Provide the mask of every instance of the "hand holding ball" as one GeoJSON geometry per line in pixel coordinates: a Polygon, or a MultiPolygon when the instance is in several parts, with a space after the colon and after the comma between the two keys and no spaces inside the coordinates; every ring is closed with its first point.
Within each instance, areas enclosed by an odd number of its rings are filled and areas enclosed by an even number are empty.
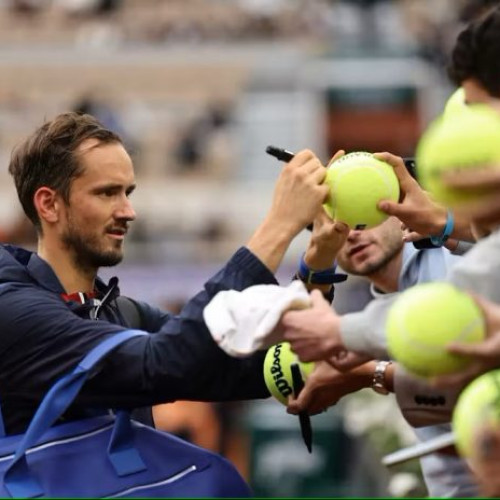
{"type": "Polygon", "coordinates": [[[447,283],[434,282],[417,285],[400,294],[390,309],[387,318],[387,335],[388,349],[392,357],[402,364],[407,370],[419,376],[428,377],[457,372],[467,366],[471,362],[468,358],[450,353],[446,350],[446,346],[453,341],[474,343],[483,340],[485,336],[485,326],[482,312],[471,296],[447,283]]]}
{"type": "Polygon", "coordinates": [[[345,223],[353,229],[363,229],[373,227],[383,222],[388,216],[377,208],[378,202],[385,199],[398,202],[399,196],[399,183],[392,167],[388,164],[375,158],[370,153],[362,152],[355,152],[346,155],[331,163],[328,167],[325,181],[330,189],[330,194],[324,208],[328,215],[334,220],[345,223]]]}
{"type": "Polygon", "coordinates": [[[498,427],[500,424],[500,370],[496,370],[484,374],[472,381],[461,393],[453,412],[452,423],[453,430],[456,438],[456,444],[459,452],[463,457],[473,458],[477,450],[476,446],[479,444],[477,438],[481,431],[490,426],[498,427]]]}
{"type": "Polygon", "coordinates": [[[271,347],[267,352],[264,362],[264,377],[266,385],[272,396],[284,405],[288,405],[288,397],[293,395],[293,386],[291,370],[292,363],[298,363],[304,380],[311,373],[314,367],[314,363],[305,363],[299,362],[297,356],[291,351],[289,343],[284,342],[271,347]]]}
{"type": "Polygon", "coordinates": [[[442,180],[443,173],[455,170],[485,168],[500,168],[500,115],[488,105],[477,105],[465,106],[461,109],[455,109],[450,113],[435,120],[424,133],[418,145],[416,157],[417,175],[422,186],[432,194],[436,200],[450,206],[477,199],[485,194],[484,190],[477,189],[464,191],[450,188],[445,185],[442,180]]]}

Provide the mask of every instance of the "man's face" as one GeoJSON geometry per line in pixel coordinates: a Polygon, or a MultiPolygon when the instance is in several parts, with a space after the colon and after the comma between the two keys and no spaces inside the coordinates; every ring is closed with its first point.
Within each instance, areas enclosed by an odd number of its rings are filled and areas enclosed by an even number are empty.
{"type": "Polygon", "coordinates": [[[339,252],[336,259],[344,271],[354,275],[368,276],[384,268],[401,250],[403,246],[401,223],[396,217],[389,217],[385,222],[371,229],[365,230],[351,230],[344,245],[339,252]]]}
{"type": "Polygon", "coordinates": [[[96,139],[89,139],[81,144],[76,153],[83,168],[83,174],[72,181],[68,204],[64,204],[64,212],[61,239],[68,251],[72,253],[75,263],[81,268],[94,270],[102,266],[112,266],[117,264],[123,259],[123,243],[128,227],[128,223],[135,219],[136,215],[129,200],[129,196],[135,187],[134,173],[131,159],[121,144],[115,143],[100,145],[96,139]]]}

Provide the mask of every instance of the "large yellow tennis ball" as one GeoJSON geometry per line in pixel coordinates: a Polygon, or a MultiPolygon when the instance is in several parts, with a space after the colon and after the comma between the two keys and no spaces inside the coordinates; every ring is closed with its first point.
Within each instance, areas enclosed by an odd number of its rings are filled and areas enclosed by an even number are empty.
{"type": "Polygon", "coordinates": [[[437,201],[449,206],[453,206],[468,201],[474,200],[484,195],[486,191],[476,189],[467,191],[452,189],[445,186],[442,181],[443,172],[459,169],[475,169],[481,167],[500,168],[500,114],[489,106],[477,104],[454,110],[450,115],[445,117],[441,116],[430,125],[423,135],[418,145],[416,156],[417,176],[424,189],[430,192],[437,201]]]}
{"type": "Polygon", "coordinates": [[[272,347],[267,351],[264,362],[264,377],[266,385],[271,394],[281,403],[287,405],[289,396],[293,395],[293,384],[291,370],[291,363],[298,362],[302,376],[304,381],[314,368],[314,363],[304,363],[300,362],[295,354],[291,351],[289,343],[283,342],[272,347]]]}
{"type": "Polygon", "coordinates": [[[446,350],[446,346],[453,341],[472,343],[481,341],[485,336],[484,318],[480,309],[471,296],[450,284],[442,282],[435,282],[416,285],[400,294],[389,310],[386,327],[388,349],[391,356],[403,365],[408,371],[420,376],[427,377],[459,371],[468,365],[470,360],[465,357],[452,354],[446,350]]]}
{"type": "Polygon", "coordinates": [[[465,100],[465,93],[463,88],[459,86],[448,99],[445,105],[443,112],[443,118],[448,119],[448,118],[453,119],[453,115],[457,112],[460,112],[468,109],[465,100]]]}
{"type": "Polygon", "coordinates": [[[329,197],[324,206],[325,210],[332,219],[343,222],[355,229],[363,229],[373,227],[385,221],[388,216],[377,208],[378,202],[384,199],[398,201],[400,192],[398,180],[392,167],[388,164],[375,158],[368,152],[355,152],[346,155],[331,163],[328,167],[325,181],[330,189],[329,197]]]}
{"type": "Polygon", "coordinates": [[[464,389],[460,395],[453,411],[452,425],[456,440],[456,444],[459,452],[463,457],[473,458],[477,449],[478,442],[477,438],[480,432],[484,429],[491,426],[499,427],[500,423],[500,370],[495,370],[490,372],[486,373],[475,379],[464,389]]]}

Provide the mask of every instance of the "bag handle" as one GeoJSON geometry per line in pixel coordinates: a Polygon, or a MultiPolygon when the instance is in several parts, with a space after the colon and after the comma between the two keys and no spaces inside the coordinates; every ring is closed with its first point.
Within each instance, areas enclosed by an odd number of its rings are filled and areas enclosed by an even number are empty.
{"type": "Polygon", "coordinates": [[[37,480],[30,473],[26,458],[26,450],[36,444],[43,435],[64,412],[74,400],[88,377],[90,371],[96,366],[99,361],[115,348],[132,338],[148,334],[140,330],[126,330],[110,337],[92,349],[81,361],[71,373],[63,377],[55,384],[51,388],[43,399],[18,447],[11,463],[5,472],[4,481],[6,488],[13,497],[33,497],[42,495],[43,491],[37,480]]]}

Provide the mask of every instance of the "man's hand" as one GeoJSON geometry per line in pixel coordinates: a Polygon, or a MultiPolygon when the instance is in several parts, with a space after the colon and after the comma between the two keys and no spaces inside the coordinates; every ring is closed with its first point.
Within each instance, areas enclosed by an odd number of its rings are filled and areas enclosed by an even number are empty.
{"type": "Polygon", "coordinates": [[[389,215],[395,216],[403,222],[406,228],[411,228],[411,232],[406,235],[407,241],[413,241],[419,238],[419,235],[437,235],[441,233],[446,223],[447,211],[445,207],[438,204],[431,199],[428,193],[424,191],[410,174],[406,168],[402,158],[388,153],[377,153],[374,155],[378,160],[384,161],[392,166],[399,182],[401,193],[401,198],[399,203],[388,200],[381,201],[378,206],[381,210],[389,215]]]}
{"type": "Polygon", "coordinates": [[[313,223],[313,228],[310,240],[304,256],[304,261],[310,269],[321,270],[331,268],[334,262],[338,252],[345,242],[349,232],[349,227],[341,222],[336,222],[331,219],[324,210],[320,210],[313,223]]]}
{"type": "Polygon", "coordinates": [[[277,269],[287,249],[294,237],[312,221],[322,209],[322,205],[326,198],[329,190],[327,185],[323,183],[326,175],[326,170],[317,157],[310,150],[303,150],[296,154],[294,158],[283,167],[274,190],[272,205],[264,221],[257,229],[247,244],[247,248],[255,255],[274,273],[277,269]]]}
{"type": "Polygon", "coordinates": [[[322,360],[327,359],[345,350],[340,335],[340,318],[318,290],[313,290],[311,294],[312,304],[311,308],[298,311],[289,311],[282,316],[281,323],[284,333],[283,338],[290,343],[292,351],[296,353],[301,361],[305,362],[322,360]]]}
{"type": "Polygon", "coordinates": [[[472,344],[455,342],[450,344],[447,349],[451,353],[471,358],[472,362],[469,366],[458,373],[440,376],[433,379],[433,383],[438,386],[452,386],[461,387],[465,385],[477,376],[500,366],[500,305],[475,295],[474,298],[483,312],[484,316],[487,334],[486,339],[482,342],[472,344]]]}
{"type": "MultiPolygon", "coordinates": [[[[349,228],[346,224],[332,220],[322,208],[313,220],[313,227],[310,240],[304,256],[304,261],[308,268],[315,271],[320,271],[332,268],[338,252],[345,242],[349,233],[349,228]]],[[[332,285],[318,284],[306,284],[308,290],[318,289],[325,293],[330,291],[332,285]]],[[[334,162],[345,154],[344,150],[339,150],[333,157],[330,162],[334,162]]]]}
{"type": "MultiPolygon", "coordinates": [[[[423,237],[441,235],[447,220],[447,209],[433,200],[429,194],[421,188],[417,181],[410,175],[405,166],[402,158],[388,153],[375,153],[375,157],[390,164],[393,168],[398,179],[401,191],[400,203],[396,203],[389,200],[382,200],[378,205],[381,210],[389,215],[395,216],[400,219],[406,229],[403,239],[407,242],[417,241],[423,237]]],[[[452,235],[457,240],[475,241],[470,229],[470,218],[467,213],[455,213],[455,223],[452,235]]]]}
{"type": "Polygon", "coordinates": [[[350,351],[342,351],[342,350],[327,360],[328,363],[338,370],[342,372],[346,372],[354,369],[363,365],[369,361],[373,359],[373,356],[361,353],[350,351]]]}
{"type": "Polygon", "coordinates": [[[312,373],[308,376],[304,386],[297,399],[291,399],[288,405],[288,413],[297,414],[302,411],[306,411],[310,414],[316,414],[337,403],[343,396],[371,385],[375,366],[374,362],[368,363],[356,369],[349,372],[341,372],[337,370],[325,361],[319,361],[316,365],[312,373]]]}
{"type": "Polygon", "coordinates": [[[326,175],[326,169],[312,151],[304,150],[296,154],[294,158],[287,164],[283,168],[275,188],[271,208],[267,218],[278,226],[288,228],[294,236],[314,220],[328,194],[328,186],[323,183],[326,175]]]}

